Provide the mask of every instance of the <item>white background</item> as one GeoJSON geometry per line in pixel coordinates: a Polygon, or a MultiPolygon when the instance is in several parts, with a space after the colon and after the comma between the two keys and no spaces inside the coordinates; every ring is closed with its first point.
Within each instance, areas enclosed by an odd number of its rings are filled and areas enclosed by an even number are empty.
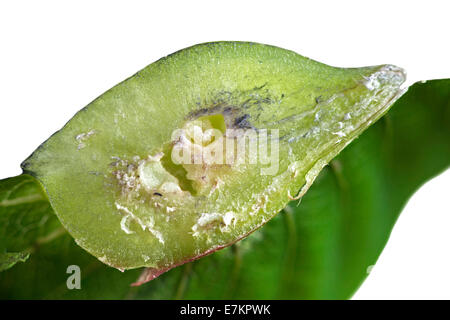
{"type": "MultiPolygon", "coordinates": [[[[73,114],[103,92],[155,60],[180,49],[202,42],[225,40],[236,40],[260,42],[279,46],[331,65],[343,67],[355,67],[387,63],[398,65],[407,69],[410,83],[417,80],[450,77],[450,63],[449,34],[450,30],[448,1],[311,1],[304,3],[297,1],[158,1],[23,1],[0,1],[0,179],[20,174],[19,164],[42,142],[67,122],[73,114]]],[[[411,200],[399,219],[388,244],[368,279],[353,298],[363,299],[450,298],[450,259],[449,255],[450,233],[450,171],[424,185],[411,200]]]]}

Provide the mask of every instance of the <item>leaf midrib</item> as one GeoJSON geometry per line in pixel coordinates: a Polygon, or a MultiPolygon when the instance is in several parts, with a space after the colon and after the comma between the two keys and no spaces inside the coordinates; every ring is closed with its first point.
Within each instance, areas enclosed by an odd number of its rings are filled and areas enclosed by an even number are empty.
{"type": "Polygon", "coordinates": [[[23,204],[36,202],[41,200],[45,200],[43,196],[40,194],[31,194],[33,195],[29,195],[12,199],[6,199],[1,201],[0,203],[0,207],[4,207],[20,205],[23,204]]]}

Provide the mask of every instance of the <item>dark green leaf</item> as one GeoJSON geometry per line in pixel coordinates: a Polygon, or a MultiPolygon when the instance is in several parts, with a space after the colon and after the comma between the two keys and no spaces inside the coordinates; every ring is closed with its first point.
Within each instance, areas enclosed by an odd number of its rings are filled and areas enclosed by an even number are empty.
{"type": "Polygon", "coordinates": [[[46,241],[57,235],[61,227],[49,204],[45,194],[37,180],[28,175],[22,175],[17,177],[6,179],[0,181],[0,272],[13,266],[20,261],[25,261],[28,257],[41,243],[46,241]]]}
{"type": "Polygon", "coordinates": [[[414,85],[394,106],[390,112],[350,145],[324,170],[298,206],[293,203],[264,227],[236,245],[170,271],[143,286],[130,288],[129,284],[137,278],[139,270],[122,273],[106,266],[79,248],[67,234],[43,245],[28,261],[0,274],[0,298],[114,298],[169,299],[173,298],[208,299],[233,298],[266,299],[338,299],[350,297],[367,275],[367,269],[375,263],[385,244],[396,220],[406,202],[419,186],[448,167],[450,163],[450,80],[437,80],[414,85]],[[82,273],[81,290],[68,290],[66,286],[66,269],[71,264],[79,265],[82,273]]]}
{"type": "Polygon", "coordinates": [[[298,206],[293,203],[259,231],[231,248],[186,266],[176,274],[169,273],[141,288],[137,297],[156,298],[182,297],[188,299],[219,298],[256,299],[344,299],[350,297],[366,277],[385,245],[396,220],[410,196],[426,181],[450,166],[450,80],[438,80],[415,85],[402,97],[385,117],[369,129],[345,150],[324,170],[298,206]],[[171,283],[177,278],[176,284],[171,283]]]}

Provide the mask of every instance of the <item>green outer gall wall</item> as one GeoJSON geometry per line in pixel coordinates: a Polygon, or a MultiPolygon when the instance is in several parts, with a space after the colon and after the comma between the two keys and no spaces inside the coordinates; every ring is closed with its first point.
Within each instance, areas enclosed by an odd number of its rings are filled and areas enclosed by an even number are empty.
{"type": "Polygon", "coordinates": [[[302,185],[311,183],[322,167],[350,142],[383,114],[399,95],[399,87],[404,79],[403,71],[391,65],[356,69],[341,69],[327,66],[280,48],[256,44],[225,42],[199,45],[180,51],[149,66],[105,93],[80,112],[63,128],[42,145],[23,165],[24,171],[37,177],[44,185],[51,203],[63,225],[82,247],[109,265],[123,269],[147,266],[157,270],[166,269],[238,240],[268,221],[288,203],[288,193],[294,195],[302,185]],[[231,124],[244,115],[253,128],[280,129],[280,154],[279,173],[274,176],[260,176],[260,166],[246,166],[220,177],[224,184],[209,195],[196,196],[185,194],[181,197],[169,196],[165,206],[176,209],[169,222],[164,210],[155,209],[155,198],[150,195],[143,195],[131,200],[121,194],[110,163],[117,157],[130,161],[137,155],[141,160],[165,150],[171,144],[170,135],[196,113],[225,113],[228,107],[233,111],[228,119],[231,124]],[[222,215],[232,211],[237,223],[224,232],[217,227],[207,231],[198,237],[192,236],[192,228],[204,212],[222,215]],[[131,223],[132,234],[126,234],[121,226],[122,218],[130,213],[155,230],[142,230],[137,223],[131,223]]]}

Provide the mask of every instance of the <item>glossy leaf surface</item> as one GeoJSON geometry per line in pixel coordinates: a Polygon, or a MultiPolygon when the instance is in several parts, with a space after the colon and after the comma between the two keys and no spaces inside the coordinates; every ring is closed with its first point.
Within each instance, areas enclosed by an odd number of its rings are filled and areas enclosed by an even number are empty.
{"type": "Polygon", "coordinates": [[[375,263],[385,244],[396,220],[407,200],[423,183],[450,166],[450,80],[435,80],[422,84],[415,84],[394,106],[390,112],[356,140],[325,168],[299,205],[293,203],[258,231],[237,244],[196,261],[174,269],[147,284],[133,288],[128,285],[137,278],[140,270],[121,272],[106,266],[77,246],[68,234],[41,246],[30,259],[0,274],[0,298],[114,298],[169,299],[173,298],[212,299],[229,298],[266,299],[348,299],[367,276],[367,268],[375,263]],[[66,286],[66,267],[73,264],[80,265],[82,274],[82,290],[68,290],[66,286]]]}

